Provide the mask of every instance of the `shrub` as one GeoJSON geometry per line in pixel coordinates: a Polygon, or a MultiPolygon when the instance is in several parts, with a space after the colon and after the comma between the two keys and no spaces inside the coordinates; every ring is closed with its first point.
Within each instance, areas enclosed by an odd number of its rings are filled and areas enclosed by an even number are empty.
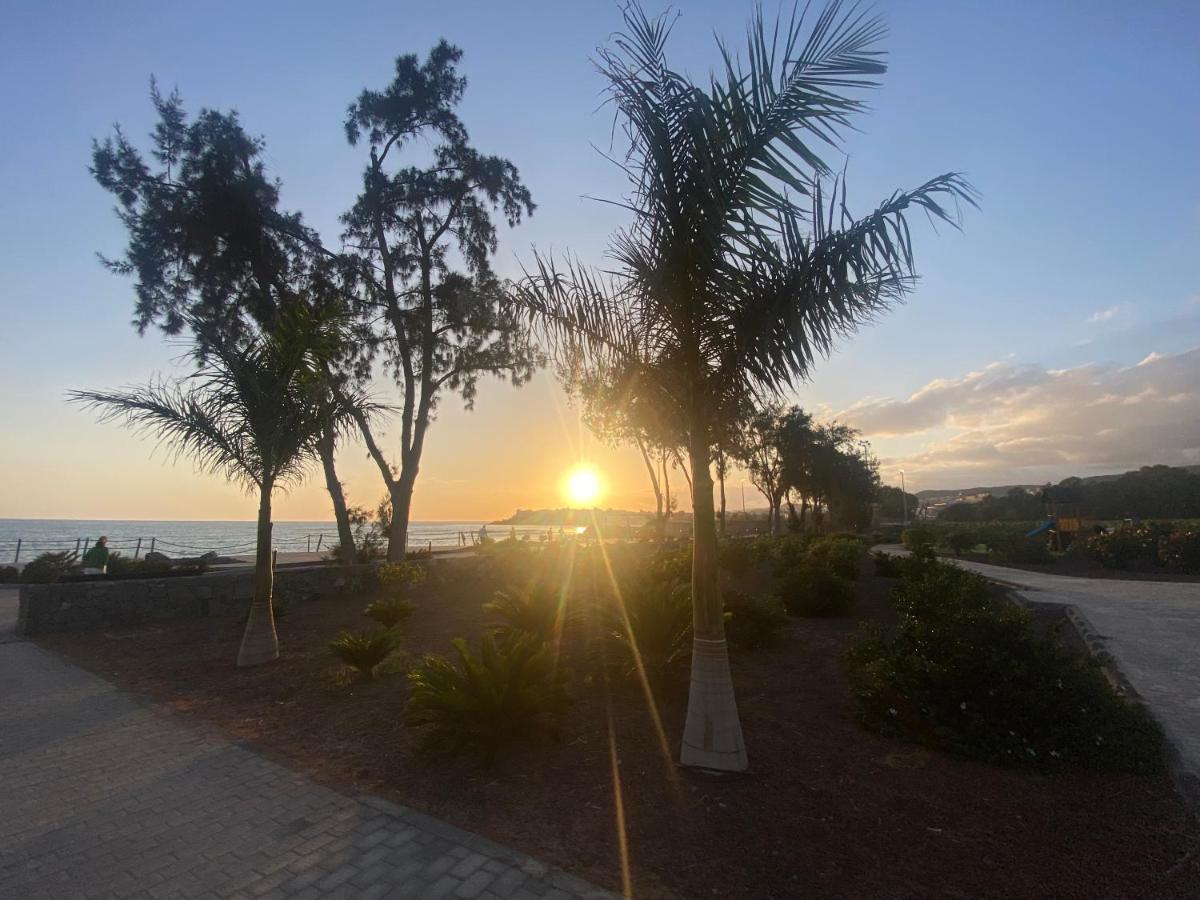
{"type": "Polygon", "coordinates": [[[20,574],[15,566],[0,566],[0,583],[13,583],[20,580],[20,574]]]}
{"type": "Polygon", "coordinates": [[[916,525],[904,530],[902,534],[902,543],[908,550],[915,550],[925,547],[932,547],[935,543],[936,535],[933,529],[928,526],[916,525]]]}
{"type": "Polygon", "coordinates": [[[777,642],[780,630],[787,625],[786,611],[777,599],[757,596],[734,589],[724,591],[724,606],[726,613],[725,629],[728,640],[735,647],[746,650],[755,650],[772,646],[777,642]]]}
{"type": "Polygon", "coordinates": [[[413,614],[416,608],[412,603],[398,597],[392,597],[373,602],[364,609],[364,614],[386,628],[396,628],[413,614]]]}
{"type": "Polygon", "coordinates": [[[944,543],[954,556],[959,556],[970,550],[978,543],[974,531],[966,528],[953,528],[944,537],[944,543]]]}
{"type": "Polygon", "coordinates": [[[899,578],[902,573],[901,558],[882,552],[875,552],[871,555],[874,562],[874,573],[877,577],[892,578],[899,578]]]}
{"type": "Polygon", "coordinates": [[[75,567],[72,553],[68,551],[61,552],[47,552],[41,554],[25,565],[21,573],[21,581],[27,583],[52,583],[73,574],[75,567]]]}
{"type": "Polygon", "coordinates": [[[1160,559],[1165,566],[1174,570],[1190,573],[1200,573],[1200,527],[1181,527],[1163,539],[1160,548],[1160,559]]]}
{"type": "Polygon", "coordinates": [[[608,610],[604,632],[604,649],[607,661],[618,663],[630,675],[642,668],[653,678],[660,678],[690,657],[693,628],[693,612],[689,585],[677,582],[668,586],[654,579],[645,579],[623,590],[616,609],[608,610]]]}
{"type": "Polygon", "coordinates": [[[499,645],[492,634],[484,633],[478,657],[461,638],[452,641],[458,657],[456,661],[430,654],[408,673],[410,692],[407,723],[414,726],[431,726],[434,739],[454,749],[469,747],[480,751],[488,763],[515,741],[547,731],[555,735],[560,718],[570,701],[566,689],[568,678],[548,644],[528,634],[499,645]]]}
{"type": "Polygon", "coordinates": [[[373,681],[377,667],[387,659],[398,647],[399,637],[393,630],[379,630],[371,632],[355,632],[342,631],[330,644],[330,650],[344,663],[358,671],[360,680],[365,681],[373,681]]]}
{"type": "Polygon", "coordinates": [[[807,566],[795,569],[780,582],[777,593],[788,613],[794,616],[819,617],[837,617],[849,615],[854,603],[854,588],[852,584],[829,569],[821,566],[807,566]]]}
{"type": "Polygon", "coordinates": [[[503,621],[488,626],[494,634],[509,641],[522,634],[531,634],[543,641],[552,641],[559,633],[562,621],[559,590],[547,585],[533,585],[521,593],[498,591],[493,601],[483,605],[483,611],[499,616],[503,621]]]}
{"type": "Polygon", "coordinates": [[[990,562],[1003,563],[1047,564],[1055,561],[1044,537],[1027,537],[1023,534],[1010,534],[1006,538],[997,540],[992,546],[988,556],[990,562]]]}
{"type": "Polygon", "coordinates": [[[748,573],[755,561],[755,550],[751,541],[734,539],[724,541],[720,544],[719,555],[721,567],[729,574],[740,577],[748,573]]]}
{"type": "Polygon", "coordinates": [[[381,565],[377,570],[376,577],[381,589],[388,598],[401,598],[406,595],[410,586],[424,581],[426,577],[426,567],[408,562],[381,565]]]}
{"type": "Polygon", "coordinates": [[[810,544],[806,564],[825,566],[841,577],[851,580],[857,579],[860,560],[863,553],[863,544],[852,536],[848,539],[835,537],[815,540],[810,544]]]}
{"type": "Polygon", "coordinates": [[[1151,568],[1166,562],[1164,551],[1172,544],[1175,530],[1171,524],[1148,522],[1121,526],[1111,531],[1093,536],[1088,542],[1088,553],[1106,568],[1120,569],[1129,568],[1151,568]]]}
{"type": "Polygon", "coordinates": [[[993,599],[983,578],[939,563],[903,582],[895,598],[900,621],[894,635],[886,635],[878,626],[868,631],[849,651],[851,688],[858,717],[867,727],[961,755],[994,763],[1052,769],[1068,765],[1142,773],[1162,771],[1162,734],[1143,709],[1115,695],[1096,663],[1087,655],[1063,645],[1056,629],[1041,637],[1034,633],[1028,611],[993,599]]]}

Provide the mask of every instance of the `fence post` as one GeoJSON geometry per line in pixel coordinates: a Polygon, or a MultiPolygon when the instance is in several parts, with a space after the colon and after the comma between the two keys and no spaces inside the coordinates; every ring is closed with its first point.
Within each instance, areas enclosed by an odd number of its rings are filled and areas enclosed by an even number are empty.
{"type": "Polygon", "coordinates": [[[75,545],[75,557],[78,558],[80,554],[80,549],[81,539],[77,538],[75,545]]]}
{"type": "Polygon", "coordinates": [[[316,548],[316,552],[319,553],[321,548],[321,546],[323,539],[323,534],[318,535],[318,540],[316,548]]]}
{"type": "Polygon", "coordinates": [[[90,538],[84,538],[83,541],[83,554],[86,555],[88,551],[90,543],[90,538]]]}
{"type": "Polygon", "coordinates": [[[276,567],[277,562],[278,550],[273,548],[272,553],[272,559],[271,563],[272,571],[274,571],[276,567]]]}
{"type": "Polygon", "coordinates": [[[432,554],[432,540],[430,539],[428,543],[428,551],[431,556],[432,554]]]}
{"type": "Polygon", "coordinates": [[[134,558],[135,561],[139,558],[142,541],[143,540],[140,536],[137,540],[137,544],[135,549],[134,558]]]}
{"type": "Polygon", "coordinates": [[[307,545],[307,552],[311,553],[312,551],[311,534],[306,535],[307,545]]]}
{"type": "Polygon", "coordinates": [[[153,553],[155,550],[156,537],[152,537],[151,540],[149,553],[153,553]]]}
{"type": "Polygon", "coordinates": [[[18,563],[22,545],[22,539],[18,538],[17,542],[15,555],[13,564],[16,565],[18,563]]]}

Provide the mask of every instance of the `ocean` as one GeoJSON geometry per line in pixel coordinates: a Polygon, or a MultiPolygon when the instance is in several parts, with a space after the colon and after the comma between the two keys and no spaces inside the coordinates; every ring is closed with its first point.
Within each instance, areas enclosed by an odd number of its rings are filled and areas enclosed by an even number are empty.
{"type": "MultiPolygon", "coordinates": [[[[109,537],[108,546],[126,556],[143,555],[153,549],[173,557],[195,556],[211,551],[224,555],[243,555],[254,551],[256,525],[255,521],[197,521],[0,519],[0,566],[16,562],[20,540],[19,562],[26,562],[43,552],[81,549],[101,535],[109,537]]],[[[338,543],[336,525],[331,521],[276,521],[274,525],[273,544],[281,553],[323,551],[338,543]]],[[[425,521],[410,523],[409,542],[411,548],[459,546],[459,533],[477,532],[486,523],[479,521],[425,521]]],[[[545,526],[514,526],[517,537],[528,534],[533,538],[546,533],[545,526]]],[[[508,526],[488,525],[489,536],[498,539],[510,538],[514,529],[508,526]]]]}

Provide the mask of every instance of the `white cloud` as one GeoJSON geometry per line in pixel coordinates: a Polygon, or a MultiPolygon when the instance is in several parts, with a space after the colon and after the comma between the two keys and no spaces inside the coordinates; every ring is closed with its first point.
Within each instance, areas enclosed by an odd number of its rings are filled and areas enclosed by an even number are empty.
{"type": "Polygon", "coordinates": [[[1154,463],[1200,464],[1200,348],[1176,354],[1151,353],[1134,366],[1088,364],[1062,370],[998,362],[958,377],[935,379],[906,399],[870,398],[836,413],[834,417],[863,431],[885,458],[885,468],[904,468],[910,473],[925,473],[921,481],[948,487],[968,480],[1033,481],[1075,473],[1116,470],[1154,463]],[[894,441],[909,452],[888,458],[888,444],[894,441]],[[921,450],[911,451],[925,437],[921,450]]]}
{"type": "Polygon", "coordinates": [[[1120,309],[1119,305],[1114,305],[1102,310],[1098,311],[1089,316],[1087,320],[1088,324],[1100,324],[1111,320],[1119,313],[1120,309]]]}

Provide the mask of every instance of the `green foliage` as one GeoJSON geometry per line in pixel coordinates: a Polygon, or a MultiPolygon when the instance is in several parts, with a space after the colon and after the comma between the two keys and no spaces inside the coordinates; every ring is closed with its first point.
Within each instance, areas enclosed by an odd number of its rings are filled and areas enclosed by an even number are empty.
{"type": "Polygon", "coordinates": [[[1019,563],[1048,564],[1053,562],[1054,558],[1048,547],[1045,536],[1027,537],[1023,534],[1018,533],[1009,535],[1002,539],[993,539],[989,556],[989,561],[1000,563],[1019,563]]]}
{"type": "Polygon", "coordinates": [[[363,610],[365,615],[386,628],[396,628],[416,611],[415,605],[399,597],[394,596],[372,602],[363,610]]]}
{"type": "Polygon", "coordinates": [[[901,558],[884,552],[876,552],[871,555],[874,562],[874,573],[877,577],[892,578],[899,578],[902,573],[901,558]]]}
{"type": "Polygon", "coordinates": [[[910,550],[915,550],[922,547],[932,547],[936,541],[936,535],[933,529],[926,525],[915,525],[904,530],[902,534],[902,540],[904,547],[910,550]]]}
{"type": "Polygon", "coordinates": [[[376,577],[381,589],[387,597],[397,599],[405,597],[410,586],[421,583],[426,579],[426,570],[424,566],[409,562],[381,565],[376,572],[376,577]]]}
{"type": "Polygon", "coordinates": [[[494,600],[483,605],[483,610],[501,618],[501,622],[488,625],[492,632],[506,640],[511,640],[530,633],[544,642],[552,642],[560,633],[562,623],[561,592],[550,585],[532,585],[521,592],[497,592],[494,600]]]}
{"type": "Polygon", "coordinates": [[[1200,573],[1200,526],[1180,526],[1161,540],[1159,551],[1161,562],[1169,569],[1189,573],[1200,573]]]}
{"type": "Polygon", "coordinates": [[[342,631],[330,644],[330,649],[343,663],[357,670],[361,681],[370,681],[374,679],[377,668],[398,648],[399,636],[393,630],[378,630],[369,632],[356,632],[342,631]]]}
{"type": "Polygon", "coordinates": [[[690,658],[693,629],[693,612],[689,585],[681,582],[668,583],[652,578],[644,578],[621,591],[618,608],[607,612],[604,647],[607,661],[619,664],[627,673],[632,674],[642,667],[652,678],[660,678],[690,658]]]}
{"type": "Polygon", "coordinates": [[[748,573],[756,561],[756,552],[752,542],[744,539],[728,539],[721,542],[719,546],[719,553],[720,565],[724,571],[736,577],[742,577],[748,573]]]}
{"type": "Polygon", "coordinates": [[[780,632],[787,624],[787,613],[778,599],[758,596],[734,589],[724,591],[724,607],[726,612],[725,629],[727,639],[736,649],[753,650],[771,647],[777,642],[780,632]]]}
{"type": "Polygon", "coordinates": [[[20,574],[18,570],[15,566],[0,566],[0,583],[14,583],[20,581],[20,574]]]}
{"type": "Polygon", "coordinates": [[[863,543],[855,536],[835,536],[814,540],[809,546],[807,564],[827,567],[840,577],[851,580],[857,579],[859,566],[864,550],[863,543]]]}
{"type": "Polygon", "coordinates": [[[1162,561],[1160,547],[1167,542],[1173,531],[1171,524],[1149,522],[1126,525],[1091,537],[1087,544],[1089,554],[1106,568],[1118,569],[1135,568],[1150,568],[1158,566],[1162,561]]]}
{"type": "Polygon", "coordinates": [[[569,702],[567,691],[568,673],[561,669],[551,647],[531,634],[521,635],[501,645],[490,632],[483,635],[479,655],[474,654],[463,639],[453,640],[457,661],[430,654],[409,672],[410,697],[406,722],[414,726],[430,726],[435,739],[453,749],[469,748],[480,752],[488,763],[513,743],[547,731],[553,734],[569,702]]]}
{"type": "Polygon", "coordinates": [[[24,566],[21,573],[21,581],[25,583],[53,583],[73,574],[76,569],[72,553],[68,551],[61,552],[46,552],[41,554],[24,566]]]}
{"type": "Polygon", "coordinates": [[[849,652],[852,693],[859,718],[870,728],[961,755],[1001,764],[1053,769],[1069,765],[1143,773],[1162,771],[1162,734],[1143,709],[1115,695],[1098,666],[1088,656],[1065,646],[1055,630],[1041,638],[1034,633],[1027,610],[994,600],[982,577],[936,562],[905,580],[895,597],[901,620],[894,634],[871,628],[849,652]]]}
{"type": "Polygon", "coordinates": [[[191,572],[195,568],[195,574],[201,574],[208,566],[204,563],[190,564],[186,567],[178,567],[168,560],[157,558],[135,560],[114,551],[109,556],[106,568],[106,575],[116,578],[151,578],[161,576],[178,570],[191,572]]]}
{"type": "Polygon", "coordinates": [[[959,556],[973,548],[978,543],[976,534],[973,529],[965,528],[953,529],[945,535],[944,542],[946,546],[954,555],[959,556]]]}
{"type": "Polygon", "coordinates": [[[789,614],[794,616],[817,617],[834,617],[849,616],[854,604],[854,585],[825,566],[807,565],[793,569],[782,578],[777,589],[777,594],[789,614]]]}

